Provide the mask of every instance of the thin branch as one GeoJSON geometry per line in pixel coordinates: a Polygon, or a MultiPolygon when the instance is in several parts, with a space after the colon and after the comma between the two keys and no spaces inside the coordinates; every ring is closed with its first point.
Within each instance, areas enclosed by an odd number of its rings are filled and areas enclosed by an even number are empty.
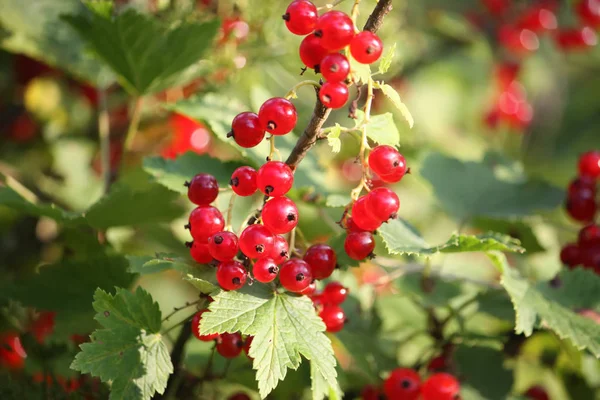
{"type": "Polygon", "coordinates": [[[363,29],[365,31],[369,31],[373,33],[377,32],[380,28],[383,22],[385,15],[389,13],[392,9],[392,0],[380,0],[372,13],[369,17],[363,29]]]}

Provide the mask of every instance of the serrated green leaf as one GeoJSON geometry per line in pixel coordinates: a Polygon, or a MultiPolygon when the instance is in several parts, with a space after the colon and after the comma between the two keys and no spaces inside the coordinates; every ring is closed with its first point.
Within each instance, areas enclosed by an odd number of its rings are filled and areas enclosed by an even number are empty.
{"type": "Polygon", "coordinates": [[[261,397],[265,398],[277,385],[279,380],[285,379],[288,368],[297,369],[301,362],[301,355],[310,360],[313,370],[313,386],[319,390],[313,393],[313,398],[321,399],[333,392],[339,393],[337,381],[336,363],[330,341],[324,333],[325,327],[322,321],[317,315],[311,302],[306,296],[297,296],[287,293],[274,293],[263,285],[256,284],[234,292],[222,292],[215,296],[209,307],[211,311],[203,316],[200,334],[231,332],[238,332],[254,336],[249,354],[252,358],[261,397]]]}
{"type": "Polygon", "coordinates": [[[414,125],[414,119],[408,108],[402,101],[397,91],[391,86],[387,84],[381,84],[377,86],[382,92],[392,103],[400,112],[408,124],[411,129],[414,125]]]}
{"type": "Polygon", "coordinates": [[[404,220],[397,218],[383,225],[378,229],[378,233],[382,238],[387,249],[390,254],[408,254],[431,255],[438,253],[474,252],[495,250],[521,253],[525,251],[520,245],[519,241],[509,236],[491,232],[478,235],[464,235],[454,234],[447,242],[437,246],[431,246],[421,237],[415,229],[404,220]]]}
{"type": "Polygon", "coordinates": [[[331,194],[326,197],[326,201],[325,205],[328,207],[334,207],[332,208],[340,207],[344,207],[348,205],[351,201],[351,197],[349,195],[343,194],[331,194]]]}
{"type": "MultiPolygon", "coordinates": [[[[386,113],[379,115],[371,115],[367,127],[367,136],[374,141],[378,143],[393,146],[399,146],[400,142],[400,134],[395,124],[391,113],[386,113]]],[[[356,113],[357,117],[355,121],[356,126],[362,125],[365,115],[363,111],[357,109],[356,113]]]]}
{"type": "Polygon", "coordinates": [[[515,269],[509,266],[505,256],[500,253],[493,252],[488,254],[492,261],[502,273],[501,285],[507,290],[516,312],[516,322],[515,331],[530,336],[535,327],[545,327],[553,331],[562,339],[568,339],[579,349],[587,349],[598,358],[600,357],[600,324],[575,313],[571,308],[580,307],[598,306],[599,302],[597,294],[600,290],[600,278],[591,271],[579,268],[572,271],[564,271],[559,275],[560,283],[560,288],[552,288],[549,282],[543,282],[535,284],[527,280],[515,269]]]}
{"type": "Polygon", "coordinates": [[[144,170],[155,177],[156,181],[169,189],[183,194],[187,193],[187,187],[183,184],[199,173],[207,173],[213,175],[217,180],[221,186],[227,186],[234,170],[242,164],[231,162],[226,162],[206,155],[202,155],[192,152],[188,152],[174,160],[156,156],[145,158],[143,164],[144,170]]]}
{"type": "Polygon", "coordinates": [[[334,153],[339,153],[341,149],[341,142],[340,138],[341,132],[341,127],[337,122],[333,127],[329,128],[329,131],[327,135],[327,140],[329,145],[332,149],[333,154],[334,153]]]}
{"type": "Polygon", "coordinates": [[[71,365],[72,369],[98,377],[105,382],[112,382],[110,399],[150,399],[156,393],[164,393],[169,375],[173,372],[173,367],[167,347],[162,341],[159,333],[161,325],[161,313],[158,305],[145,290],[139,287],[134,294],[122,288],[117,288],[116,294],[112,295],[100,289],[95,292],[93,306],[97,313],[95,319],[105,328],[96,330],[92,335],[92,342],[81,344],[81,350],[71,365]]]}
{"type": "Polygon", "coordinates": [[[473,217],[484,216],[499,218],[519,217],[533,214],[537,211],[554,209],[564,201],[564,191],[542,182],[530,181],[519,183],[503,180],[496,175],[491,167],[483,163],[473,162],[465,162],[437,153],[432,153],[426,157],[421,170],[422,176],[430,182],[441,206],[450,214],[461,220],[467,220],[473,217]]]}
{"type": "Polygon", "coordinates": [[[503,366],[505,356],[501,350],[495,350],[488,347],[470,347],[461,345],[457,347],[454,357],[460,375],[471,388],[477,391],[482,398],[492,400],[503,400],[507,398],[513,386],[513,373],[503,366]]]}
{"type": "Polygon", "coordinates": [[[52,204],[35,204],[28,201],[12,189],[5,186],[0,186],[0,206],[5,206],[29,215],[38,216],[45,216],[61,222],[75,222],[80,216],[78,213],[68,212],[52,204]]]}
{"type": "Polygon", "coordinates": [[[382,74],[386,73],[389,69],[392,63],[393,58],[395,54],[396,47],[396,43],[395,43],[390,47],[388,49],[381,59],[379,63],[378,69],[378,73],[382,74]]]}
{"type": "Polygon", "coordinates": [[[369,64],[362,64],[358,62],[350,55],[348,55],[348,59],[350,63],[352,81],[357,84],[367,84],[371,76],[371,72],[369,64]]]}
{"type": "Polygon", "coordinates": [[[97,86],[104,87],[109,85],[114,81],[108,69],[98,63],[84,51],[85,43],[73,33],[68,26],[59,22],[60,16],[66,14],[77,14],[82,12],[86,9],[79,0],[0,0],[0,23],[3,29],[3,34],[0,39],[0,45],[5,49],[11,52],[23,54],[48,64],[68,71],[75,76],[85,80],[97,86]]]}
{"type": "Polygon", "coordinates": [[[516,220],[509,220],[493,218],[480,217],[473,220],[471,225],[479,229],[486,231],[492,231],[508,235],[520,241],[522,246],[527,250],[528,254],[545,251],[545,250],[539,242],[532,228],[527,222],[516,220]]]}
{"type": "Polygon", "coordinates": [[[140,95],[153,93],[170,87],[180,73],[200,60],[204,52],[208,48],[218,29],[220,22],[197,23],[185,22],[174,28],[160,23],[151,16],[138,13],[131,8],[123,13],[111,18],[91,12],[63,17],[90,46],[98,57],[104,61],[119,77],[122,84],[131,94],[140,95]]]}

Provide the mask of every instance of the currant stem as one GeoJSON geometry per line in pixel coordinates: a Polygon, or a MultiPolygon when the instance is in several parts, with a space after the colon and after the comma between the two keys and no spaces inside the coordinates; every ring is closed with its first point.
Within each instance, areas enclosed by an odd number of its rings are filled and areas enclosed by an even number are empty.
{"type": "Polygon", "coordinates": [[[353,22],[355,32],[360,32],[358,28],[357,29],[357,24],[356,24],[359,13],[359,9],[360,1],[362,0],[355,0],[351,11],[351,18],[353,22]]]}
{"type": "Polygon", "coordinates": [[[170,317],[171,317],[178,312],[189,307],[196,305],[202,301],[203,301],[203,299],[199,299],[199,300],[192,302],[186,302],[184,306],[178,307],[174,307],[173,311],[163,318],[162,322],[168,321],[170,317]]]}
{"type": "Polygon", "coordinates": [[[295,253],[295,244],[296,232],[296,228],[294,228],[290,233],[289,244],[289,248],[290,256],[295,253]]]}
{"type": "Polygon", "coordinates": [[[316,8],[320,11],[323,10],[330,10],[336,6],[340,4],[346,0],[337,0],[332,3],[316,8]]]}
{"type": "Polygon", "coordinates": [[[297,96],[296,92],[300,87],[305,86],[311,85],[317,88],[320,88],[321,86],[318,82],[311,80],[305,80],[298,83],[291,88],[284,97],[287,99],[296,98],[297,96]]]}
{"type": "Polygon", "coordinates": [[[124,149],[128,151],[131,150],[132,145],[136,134],[138,130],[141,117],[141,111],[143,103],[143,97],[138,97],[134,103],[132,116],[126,136],[126,139],[124,145],[124,149]]]}
{"type": "Polygon", "coordinates": [[[275,145],[275,135],[271,135],[268,140],[269,140],[270,144],[270,150],[269,157],[268,155],[269,160],[273,160],[274,153],[275,155],[276,153],[280,161],[282,159],[281,154],[275,145]]]}
{"type": "Polygon", "coordinates": [[[101,168],[104,185],[103,193],[108,193],[110,188],[112,179],[111,178],[110,151],[110,122],[105,89],[98,89],[97,91],[99,107],[98,120],[98,127],[101,156],[101,168]]]}
{"type": "Polygon", "coordinates": [[[236,194],[232,192],[231,195],[228,206],[226,214],[226,223],[225,230],[231,230],[231,224],[233,212],[233,208],[235,200],[237,196],[236,194]]]}

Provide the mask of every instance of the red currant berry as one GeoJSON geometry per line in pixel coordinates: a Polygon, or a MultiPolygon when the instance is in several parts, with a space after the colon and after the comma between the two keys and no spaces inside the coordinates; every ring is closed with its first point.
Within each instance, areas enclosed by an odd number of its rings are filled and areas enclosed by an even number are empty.
{"type": "Polygon", "coordinates": [[[232,122],[232,129],[228,136],[232,136],[237,144],[242,147],[247,148],[255,147],[257,145],[264,139],[265,132],[260,124],[258,115],[250,112],[244,112],[237,115],[232,122]]]}
{"type": "Polygon", "coordinates": [[[320,39],[312,34],[305,37],[301,43],[299,47],[299,55],[304,65],[309,68],[313,69],[318,73],[320,69],[320,64],[324,58],[326,56],[331,52],[323,47],[322,47],[320,39]]]}
{"type": "Polygon", "coordinates": [[[257,185],[256,181],[257,173],[254,169],[248,166],[243,166],[236,169],[232,175],[230,182],[230,184],[234,193],[240,196],[250,196],[254,194],[257,189],[257,185]]]}
{"type": "Polygon", "coordinates": [[[460,389],[460,385],[456,378],[449,374],[445,373],[437,373],[430,376],[422,385],[421,392],[422,400],[454,400],[459,397],[460,389]]]}
{"type": "Polygon", "coordinates": [[[244,343],[240,333],[236,332],[237,333],[224,333],[220,335],[217,339],[216,349],[218,353],[222,356],[226,358],[234,358],[238,356],[241,352],[243,348],[244,343]]]}
{"type": "Polygon", "coordinates": [[[299,214],[295,203],[289,198],[283,196],[274,198],[266,202],[261,213],[263,224],[272,232],[276,234],[282,234],[287,233],[294,229],[298,223],[299,214]]]}
{"type": "Polygon", "coordinates": [[[213,256],[210,254],[207,243],[201,243],[197,241],[187,242],[186,244],[190,249],[190,256],[197,262],[201,264],[207,264],[213,261],[213,256]]]}
{"type": "Polygon", "coordinates": [[[0,367],[5,367],[14,370],[21,369],[24,367],[25,359],[28,356],[23,348],[18,334],[10,332],[0,336],[0,367]]]}
{"type": "Polygon", "coordinates": [[[587,24],[596,28],[600,27],[600,0],[581,0],[577,6],[577,12],[582,21],[587,24]]]}
{"type": "Polygon", "coordinates": [[[521,16],[517,22],[517,26],[522,29],[527,29],[533,32],[538,32],[556,29],[558,25],[556,16],[552,10],[548,7],[543,5],[535,5],[526,10],[521,16]]]}
{"type": "Polygon", "coordinates": [[[291,33],[298,35],[306,35],[310,33],[314,30],[318,17],[318,12],[316,6],[311,2],[307,0],[294,0],[288,7],[285,14],[282,17],[285,21],[286,26],[291,33]]]}
{"type": "Polygon", "coordinates": [[[312,272],[309,265],[304,260],[298,259],[290,259],[281,265],[279,274],[280,282],[285,289],[292,292],[300,292],[310,285],[313,279],[312,276],[312,272]]]}
{"type": "Polygon", "coordinates": [[[336,109],[343,107],[347,101],[349,96],[348,88],[345,83],[341,82],[325,82],[322,86],[319,92],[319,97],[321,101],[325,106],[329,108],[336,109]]]}
{"type": "Polygon", "coordinates": [[[225,290],[231,291],[232,290],[237,290],[244,286],[247,278],[247,272],[243,265],[236,261],[231,260],[220,263],[217,269],[216,276],[219,285],[225,290]]]}
{"type": "Polygon", "coordinates": [[[560,253],[560,258],[563,264],[564,264],[571,268],[581,264],[581,250],[577,244],[568,244],[564,247],[563,247],[560,253]]]}
{"type": "Polygon", "coordinates": [[[372,216],[368,209],[367,202],[367,196],[362,196],[353,204],[352,209],[352,213],[353,223],[365,231],[373,231],[377,229],[381,224],[383,220],[376,219],[372,216]]]}
{"type": "Polygon", "coordinates": [[[348,256],[353,259],[359,261],[371,256],[373,251],[375,247],[375,243],[373,235],[369,232],[357,232],[351,233],[346,237],[344,244],[344,248],[348,256]]]}
{"type": "Polygon", "coordinates": [[[335,305],[338,305],[343,303],[347,297],[348,293],[348,289],[338,282],[330,282],[324,287],[323,294],[326,299],[328,303],[331,303],[335,305]]]}
{"type": "Polygon", "coordinates": [[[377,387],[373,385],[368,385],[363,388],[361,392],[361,396],[362,400],[379,400],[383,398],[383,394],[380,388],[377,387]]]}
{"type": "Polygon", "coordinates": [[[263,103],[258,114],[262,129],[274,135],[284,135],[290,132],[295,127],[297,120],[297,112],[295,107],[288,99],[278,97],[276,98],[272,98],[263,103]]]}
{"type": "Polygon", "coordinates": [[[346,219],[345,226],[347,231],[352,232],[365,232],[365,230],[361,228],[355,223],[353,218],[351,217],[347,217],[346,219]]]}
{"type": "Polygon", "coordinates": [[[213,175],[200,173],[194,176],[190,182],[186,182],[186,186],[188,187],[188,197],[191,202],[198,205],[208,205],[214,201],[217,198],[219,189],[217,181],[213,175]]]}
{"type": "Polygon", "coordinates": [[[293,184],[294,178],[293,172],[287,164],[279,161],[270,161],[262,165],[257,174],[257,185],[259,190],[265,194],[272,197],[277,197],[285,195],[291,188],[293,184]]]}
{"type": "Polygon", "coordinates": [[[299,292],[300,294],[308,296],[312,296],[315,294],[316,290],[316,282],[314,279],[305,289],[299,292]]]}
{"type": "Polygon", "coordinates": [[[320,65],[320,71],[323,76],[327,81],[332,82],[341,82],[345,81],[350,71],[350,64],[347,58],[343,54],[337,53],[332,53],[323,58],[320,65]]]}
{"type": "Polygon", "coordinates": [[[315,36],[319,37],[321,41],[321,45],[325,48],[331,51],[338,51],[349,45],[354,35],[354,26],[350,17],[345,13],[338,11],[329,11],[320,16],[315,27],[315,36]]]}
{"type": "Polygon", "coordinates": [[[600,179],[600,151],[591,151],[586,153],[585,153],[580,157],[579,164],[579,172],[581,176],[585,176],[590,177],[596,179],[600,179]]]}
{"type": "Polygon", "coordinates": [[[575,220],[581,222],[589,222],[593,221],[595,215],[597,210],[597,206],[595,202],[594,198],[592,198],[581,196],[568,197],[566,205],[566,209],[569,215],[575,220]]]}
{"type": "Polygon", "coordinates": [[[386,145],[381,145],[374,148],[369,155],[368,161],[370,169],[378,175],[385,182],[397,182],[406,174],[407,170],[406,162],[404,158],[394,147],[386,145]]]}
{"type": "Polygon", "coordinates": [[[251,397],[245,393],[241,393],[241,392],[230,396],[229,398],[228,396],[228,400],[251,400],[251,397]]]}
{"type": "Polygon", "coordinates": [[[46,311],[42,311],[39,315],[33,322],[31,326],[31,331],[38,343],[43,344],[48,336],[52,334],[54,330],[56,312],[46,311]]]}
{"type": "Polygon", "coordinates": [[[565,51],[587,49],[596,45],[598,41],[596,32],[590,26],[583,26],[585,27],[571,29],[561,30],[556,33],[555,38],[558,46],[565,51]]]}
{"type": "Polygon", "coordinates": [[[272,249],[269,257],[278,265],[282,264],[284,262],[288,259],[289,255],[289,247],[288,243],[284,237],[279,235],[275,235],[272,249]]]}
{"type": "Polygon", "coordinates": [[[600,246],[600,226],[593,224],[585,226],[581,229],[579,233],[578,244],[581,247],[589,247],[600,246]]]}
{"type": "Polygon", "coordinates": [[[339,332],[343,328],[346,318],[345,314],[342,308],[336,305],[325,305],[325,306],[319,314],[319,315],[325,324],[327,332],[339,332]]]}
{"type": "Polygon", "coordinates": [[[381,187],[373,190],[366,195],[366,206],[367,212],[369,212],[372,218],[377,220],[384,221],[395,218],[399,209],[400,203],[398,196],[391,189],[381,187]]]}
{"type": "Polygon", "coordinates": [[[310,266],[314,279],[327,279],[333,272],[337,263],[337,257],[335,252],[329,245],[323,244],[316,244],[309,247],[304,254],[303,258],[310,266]]]}
{"type": "Polygon", "coordinates": [[[581,264],[588,269],[592,269],[600,273],[600,247],[585,247],[580,249],[581,253],[581,264]]]}
{"type": "Polygon", "coordinates": [[[581,176],[577,178],[570,182],[568,189],[568,195],[572,197],[577,197],[575,196],[583,197],[587,197],[594,198],[596,194],[597,190],[596,183],[595,179],[588,176],[581,176]]]}
{"type": "Polygon", "coordinates": [[[374,33],[367,31],[363,31],[356,35],[352,40],[350,44],[350,51],[354,59],[358,62],[364,64],[372,64],[380,58],[383,50],[383,45],[381,39],[374,33]]]}
{"type": "Polygon", "coordinates": [[[529,388],[524,394],[528,399],[537,400],[549,400],[549,397],[546,391],[543,387],[539,386],[536,385],[529,388]]]}
{"type": "Polygon", "coordinates": [[[208,239],[208,249],[212,257],[220,261],[227,261],[232,259],[238,254],[238,238],[234,233],[226,231],[222,231],[214,234],[208,239]]]}
{"type": "Polygon", "coordinates": [[[273,248],[274,236],[270,230],[263,225],[255,224],[246,227],[240,236],[239,243],[240,248],[247,257],[254,259],[266,258],[270,255],[273,248]]]}
{"type": "Polygon", "coordinates": [[[267,283],[271,282],[276,278],[279,271],[279,268],[272,259],[268,258],[264,258],[256,261],[253,267],[253,272],[254,278],[258,281],[263,283],[267,283]]]}
{"type": "Polygon", "coordinates": [[[391,372],[390,376],[384,381],[384,392],[389,399],[415,400],[419,398],[421,383],[420,377],[416,371],[406,368],[397,368],[391,372]]]}
{"type": "Polygon", "coordinates": [[[195,241],[201,242],[206,242],[211,235],[222,230],[224,226],[224,220],[222,214],[217,208],[210,206],[198,206],[190,213],[188,226],[190,230],[191,234],[195,241]]]}
{"type": "Polygon", "coordinates": [[[202,341],[209,342],[216,339],[220,335],[217,333],[205,335],[200,335],[200,329],[201,319],[203,314],[210,311],[205,309],[198,312],[193,316],[192,321],[191,330],[192,328],[192,334],[198,339],[202,341]]]}
{"type": "Polygon", "coordinates": [[[244,342],[243,350],[249,358],[251,358],[249,355],[250,347],[252,343],[254,336],[247,336],[244,342]]]}
{"type": "Polygon", "coordinates": [[[442,371],[446,369],[447,368],[446,357],[442,355],[439,355],[430,360],[427,366],[428,371],[434,372],[438,371],[442,371]]]}

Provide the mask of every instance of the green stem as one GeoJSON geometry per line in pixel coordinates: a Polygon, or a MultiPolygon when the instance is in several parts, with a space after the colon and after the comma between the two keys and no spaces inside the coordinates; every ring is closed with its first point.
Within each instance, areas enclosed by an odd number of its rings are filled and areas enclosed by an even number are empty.
{"type": "Polygon", "coordinates": [[[143,97],[138,97],[134,103],[131,119],[127,133],[126,138],[124,145],[125,150],[130,151],[136,134],[138,130],[141,117],[141,113],[143,101],[143,97]]]}
{"type": "Polygon", "coordinates": [[[285,96],[286,100],[287,99],[298,97],[296,95],[297,88],[298,89],[303,86],[311,85],[317,88],[320,88],[321,86],[318,82],[310,80],[305,80],[298,83],[291,88],[285,96]]]}

